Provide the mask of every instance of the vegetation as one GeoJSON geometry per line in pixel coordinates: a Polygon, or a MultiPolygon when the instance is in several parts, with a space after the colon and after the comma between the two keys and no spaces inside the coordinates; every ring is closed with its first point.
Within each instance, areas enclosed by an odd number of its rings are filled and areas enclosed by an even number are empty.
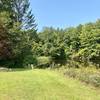
{"type": "Polygon", "coordinates": [[[62,30],[63,29],[46,28],[42,31],[44,32],[40,32],[39,37],[43,45],[41,46],[46,49],[40,50],[42,51],[41,54],[42,55],[54,57],[53,62],[54,60],[56,64],[57,62],[55,61],[58,61],[61,65],[61,61],[65,61],[63,62],[68,63],[67,61],[74,61],[84,63],[82,62],[89,64],[87,63],[91,62],[99,67],[100,65],[100,34],[99,32],[100,30],[99,26],[100,20],[96,20],[98,21],[94,23],[88,23],[84,25],[80,25],[76,27],[73,27],[62,30]]]}
{"type": "Polygon", "coordinates": [[[95,87],[100,88],[100,70],[96,70],[98,69],[91,67],[93,68],[80,68],[78,69],[74,68],[70,68],[64,69],[64,75],[66,76],[70,76],[68,77],[74,78],[80,80],[80,81],[85,83],[88,84],[89,84],[95,87]]]}
{"type": "Polygon", "coordinates": [[[67,100],[65,99],[72,100],[100,100],[99,90],[91,89],[91,88],[86,86],[79,82],[79,81],[67,78],[67,79],[57,73],[53,71],[45,70],[31,70],[29,71],[25,70],[27,71],[22,71],[6,72],[1,72],[0,75],[0,100],[4,100],[8,99],[13,100],[47,100],[62,100],[60,99],[67,100]],[[84,94],[83,92],[84,90],[84,94]]]}
{"type": "MultiPolygon", "coordinates": [[[[37,36],[36,33],[36,26],[34,17],[31,13],[31,11],[29,7],[29,1],[27,0],[0,0],[0,64],[1,66],[10,67],[23,67],[25,59],[30,56],[32,55],[32,48],[33,40],[34,42],[37,36]]],[[[31,62],[26,62],[29,63],[31,62]]]]}
{"type": "Polygon", "coordinates": [[[94,89],[86,86],[78,81],[79,80],[88,84],[90,84],[96,87],[100,88],[100,19],[93,23],[87,23],[83,25],[80,24],[76,27],[71,27],[63,29],[58,28],[56,29],[52,27],[45,27],[41,32],[37,32],[37,29],[34,15],[32,13],[30,6],[29,0],[0,0],[0,100],[64,100],[68,99],[69,100],[100,100],[99,90],[94,89]],[[64,74],[69,77],[65,78],[61,74],[51,70],[51,69],[56,69],[62,71],[63,66],[65,66],[64,70],[64,74]],[[19,68],[23,68],[23,70],[19,69],[19,68]],[[30,68],[35,70],[29,70],[30,68]],[[72,79],[74,78],[78,79],[78,80],[72,79]],[[46,68],[50,69],[48,71],[46,68]],[[18,68],[18,70],[14,69],[18,68]]]}
{"type": "Polygon", "coordinates": [[[43,56],[45,59],[45,57],[49,59],[50,57],[50,61],[48,61],[47,67],[50,66],[54,65],[53,68],[57,64],[63,65],[67,63],[69,62],[67,61],[75,61],[83,63],[83,62],[88,64],[90,61],[98,67],[100,67],[100,20],[98,20],[94,23],[88,23],[84,25],[80,25],[76,27],[71,27],[64,29],[58,29],[60,28],[55,29],[52,27],[45,27],[42,32],[37,33],[34,15],[32,14],[30,9],[29,0],[0,0],[0,65],[6,67],[13,67],[11,68],[18,67],[22,67],[27,66],[30,64],[32,64],[38,67],[37,61],[38,62],[43,62],[37,59],[43,56]]]}

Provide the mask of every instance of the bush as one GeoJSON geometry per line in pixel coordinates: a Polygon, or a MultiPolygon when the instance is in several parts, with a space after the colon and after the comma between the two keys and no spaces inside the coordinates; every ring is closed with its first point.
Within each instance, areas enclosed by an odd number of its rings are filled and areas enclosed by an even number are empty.
{"type": "Polygon", "coordinates": [[[51,61],[51,57],[41,56],[39,57],[37,57],[37,67],[40,68],[45,68],[50,67],[51,61]]]}
{"type": "Polygon", "coordinates": [[[53,61],[57,64],[65,64],[66,62],[66,55],[65,50],[61,47],[57,47],[59,48],[54,48],[56,49],[52,50],[51,54],[52,58],[52,62],[53,61]]]}
{"type": "Polygon", "coordinates": [[[100,87],[100,73],[97,69],[93,68],[94,69],[90,68],[89,69],[87,68],[78,68],[80,69],[73,68],[69,68],[69,70],[68,68],[64,74],[70,77],[78,79],[83,82],[88,83],[86,84],[90,84],[96,87],[100,87]]]}
{"type": "Polygon", "coordinates": [[[30,65],[28,64],[32,65],[30,64],[34,65],[37,65],[37,58],[36,57],[32,55],[28,55],[28,56],[24,58],[23,63],[23,65],[24,67],[30,65]]]}
{"type": "Polygon", "coordinates": [[[70,77],[75,78],[77,77],[77,73],[74,68],[73,69],[69,70],[71,69],[67,69],[67,70],[64,74],[70,77]]]}

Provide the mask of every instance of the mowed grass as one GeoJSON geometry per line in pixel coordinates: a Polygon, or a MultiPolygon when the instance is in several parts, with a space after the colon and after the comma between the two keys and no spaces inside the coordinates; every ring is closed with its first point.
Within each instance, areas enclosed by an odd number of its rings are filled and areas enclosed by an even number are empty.
{"type": "Polygon", "coordinates": [[[9,72],[0,72],[0,100],[100,100],[100,91],[98,90],[96,90],[84,85],[84,84],[79,82],[79,81],[68,78],[65,78],[61,75],[53,71],[45,70],[40,70],[36,69],[38,70],[21,71],[9,72]]]}

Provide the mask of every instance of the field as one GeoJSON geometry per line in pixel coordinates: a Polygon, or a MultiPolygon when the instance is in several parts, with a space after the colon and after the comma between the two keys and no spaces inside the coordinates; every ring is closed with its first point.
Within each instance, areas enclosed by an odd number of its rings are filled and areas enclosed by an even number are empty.
{"type": "Polygon", "coordinates": [[[58,73],[54,71],[46,70],[42,70],[37,69],[33,70],[18,71],[8,72],[0,72],[0,100],[100,100],[100,91],[92,88],[89,86],[87,86],[77,80],[72,79],[70,78],[66,78],[58,73]]]}

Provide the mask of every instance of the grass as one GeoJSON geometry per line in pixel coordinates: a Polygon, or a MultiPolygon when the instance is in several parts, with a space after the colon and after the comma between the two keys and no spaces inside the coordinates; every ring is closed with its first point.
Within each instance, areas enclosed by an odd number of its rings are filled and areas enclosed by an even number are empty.
{"type": "Polygon", "coordinates": [[[100,100],[100,92],[99,90],[95,90],[87,86],[86,86],[80,82],[76,80],[68,78],[65,78],[61,75],[56,72],[47,70],[42,70],[36,69],[38,70],[32,70],[26,71],[28,70],[23,71],[5,72],[0,72],[0,100],[100,100]]]}
{"type": "Polygon", "coordinates": [[[100,89],[100,69],[99,69],[88,67],[84,68],[86,67],[81,67],[83,68],[67,68],[62,70],[62,69],[59,70],[63,72],[65,76],[68,76],[79,80],[83,82],[91,85],[99,89],[100,89]]]}

